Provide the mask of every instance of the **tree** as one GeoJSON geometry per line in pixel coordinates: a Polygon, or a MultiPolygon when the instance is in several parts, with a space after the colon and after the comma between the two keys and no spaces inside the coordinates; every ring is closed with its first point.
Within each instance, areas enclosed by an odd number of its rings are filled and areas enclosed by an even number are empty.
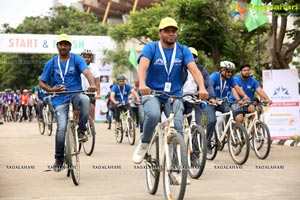
{"type": "MultiPolygon", "coordinates": [[[[278,0],[274,1],[271,1],[273,6],[272,17],[272,21],[269,32],[269,35],[271,43],[271,49],[270,49],[272,60],[272,69],[290,69],[289,65],[292,61],[293,56],[299,55],[299,52],[295,51],[300,44],[300,10],[294,9],[299,1],[293,0],[286,1],[282,0],[278,0]],[[288,20],[293,20],[293,24],[295,28],[291,29],[292,30],[287,30],[287,24],[288,20]],[[281,5],[286,5],[285,9],[281,9],[277,10],[276,7],[277,5],[279,9],[281,5]],[[287,39],[290,41],[285,42],[285,39],[287,39]],[[280,26],[277,25],[280,23],[280,26]]],[[[297,8],[300,9],[300,6],[297,8]]],[[[265,1],[268,3],[269,1],[265,1]]]]}
{"type": "MultiPolygon", "coordinates": [[[[205,61],[204,65],[208,67],[209,71],[215,71],[219,65],[220,60],[231,60],[237,64],[249,60],[253,57],[252,53],[256,46],[252,41],[256,36],[254,32],[248,34],[243,21],[234,22],[229,16],[231,11],[230,6],[231,1],[225,0],[216,1],[206,0],[166,0],[159,4],[155,4],[151,8],[142,10],[138,12],[130,13],[130,23],[122,25],[109,32],[110,36],[117,41],[127,40],[131,38],[135,38],[142,44],[158,39],[158,29],[159,21],[164,17],[169,16],[175,18],[180,27],[178,41],[186,45],[194,47],[204,53],[200,55],[201,61],[205,61]],[[211,63],[207,58],[208,56],[212,61],[211,63]]],[[[268,28],[259,28],[260,33],[266,32],[268,28]]]]}
{"type": "MultiPolygon", "coordinates": [[[[62,7],[50,8],[50,16],[38,17],[26,17],[22,23],[16,28],[9,27],[9,24],[3,24],[2,27],[1,33],[17,33],[46,34],[56,34],[65,33],[77,35],[107,35],[108,27],[107,25],[101,26],[98,23],[97,18],[89,14],[79,11],[73,7],[69,7],[61,6],[62,7]]],[[[0,54],[0,60],[2,61],[0,64],[0,89],[8,87],[15,89],[32,88],[37,84],[37,78],[42,72],[44,64],[52,55],[19,54],[0,54]]]]}

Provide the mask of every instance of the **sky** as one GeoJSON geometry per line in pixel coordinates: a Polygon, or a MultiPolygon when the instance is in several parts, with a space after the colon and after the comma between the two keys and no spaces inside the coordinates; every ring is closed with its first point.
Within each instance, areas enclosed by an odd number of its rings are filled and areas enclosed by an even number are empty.
{"type": "MultiPolygon", "coordinates": [[[[28,17],[33,16],[47,16],[50,11],[50,8],[53,7],[53,0],[1,0],[0,13],[0,26],[2,26],[2,24],[7,23],[12,27],[16,28],[20,23],[22,23],[26,16],[28,17]]],[[[79,0],[56,0],[56,2],[58,1],[67,5],[70,5],[70,2],[74,1],[75,2],[79,0]]]]}

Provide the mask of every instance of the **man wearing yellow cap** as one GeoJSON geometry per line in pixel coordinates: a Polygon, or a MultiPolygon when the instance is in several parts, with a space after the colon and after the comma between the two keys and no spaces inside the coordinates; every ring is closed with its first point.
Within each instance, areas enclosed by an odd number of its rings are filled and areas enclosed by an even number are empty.
{"type": "MultiPolygon", "coordinates": [[[[159,41],[149,43],[145,45],[138,59],[138,72],[139,88],[142,95],[146,95],[150,94],[151,90],[164,91],[173,95],[182,96],[183,76],[183,71],[186,66],[188,68],[199,88],[199,97],[202,99],[208,99],[208,93],[205,88],[202,74],[198,69],[194,61],[193,55],[186,45],[182,45],[176,41],[178,34],[178,26],[176,21],[169,17],[161,19],[159,26],[159,41]]],[[[170,109],[169,102],[163,97],[154,97],[144,96],[142,100],[145,115],[143,127],[144,132],[138,145],[134,153],[133,158],[134,163],[138,164],[143,161],[146,151],[156,125],[159,123],[161,111],[160,112],[161,105],[164,105],[164,113],[169,117],[170,109]]],[[[173,105],[176,109],[175,116],[175,128],[179,133],[183,134],[183,129],[182,125],[183,113],[184,108],[181,100],[176,99],[173,105]]]]}
{"type": "MultiPolygon", "coordinates": [[[[94,92],[97,90],[95,84],[93,76],[89,70],[85,61],[81,56],[71,53],[70,53],[72,45],[70,35],[62,34],[57,37],[57,47],[59,54],[47,61],[40,79],[39,80],[39,84],[41,88],[48,92],[56,92],[82,90],[81,73],[88,79],[90,86],[88,89],[89,92],[94,92]],[[47,84],[52,82],[51,87],[47,84]]],[[[59,95],[50,99],[55,110],[57,123],[57,128],[55,142],[55,156],[54,171],[60,171],[62,168],[64,157],[64,152],[65,134],[67,126],[67,121],[69,108],[70,95],[59,95]]],[[[89,97],[80,93],[72,95],[74,110],[80,110],[78,125],[78,137],[80,142],[84,142],[88,139],[85,134],[86,126],[90,110],[90,104],[89,97]]]]}

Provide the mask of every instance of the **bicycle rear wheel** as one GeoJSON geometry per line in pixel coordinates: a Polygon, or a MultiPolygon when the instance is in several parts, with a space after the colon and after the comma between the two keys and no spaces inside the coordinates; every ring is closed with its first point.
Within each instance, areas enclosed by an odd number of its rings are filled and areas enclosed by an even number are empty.
{"type": "Polygon", "coordinates": [[[128,133],[128,141],[130,145],[134,145],[135,141],[136,132],[135,131],[135,126],[134,121],[132,117],[129,117],[128,120],[127,135],[128,133]]]}
{"type": "Polygon", "coordinates": [[[232,129],[233,133],[227,135],[229,136],[228,143],[229,152],[232,159],[236,164],[240,165],[244,164],[247,160],[249,156],[249,148],[250,150],[249,138],[246,130],[243,125],[237,122],[232,124],[232,129]]]}
{"type": "Polygon", "coordinates": [[[214,130],[213,133],[211,140],[211,154],[207,153],[206,157],[208,161],[209,160],[214,160],[217,154],[218,150],[219,142],[218,142],[216,130],[214,130]]]}
{"type": "Polygon", "coordinates": [[[164,190],[165,198],[169,200],[179,199],[183,199],[185,194],[187,177],[187,157],[186,146],[184,142],[183,137],[176,132],[173,132],[168,138],[168,148],[166,153],[169,153],[169,158],[165,155],[163,170],[164,190]],[[167,167],[170,166],[170,168],[167,167]]]}
{"type": "Polygon", "coordinates": [[[89,119],[87,125],[87,129],[86,134],[88,138],[89,139],[85,142],[81,144],[83,144],[83,148],[86,155],[88,156],[92,155],[95,145],[95,135],[96,135],[94,123],[92,118],[89,115],[89,119]]]}
{"type": "Polygon", "coordinates": [[[259,122],[255,124],[257,131],[256,133],[254,132],[251,140],[254,151],[256,155],[259,159],[266,159],[269,154],[271,146],[271,139],[269,130],[267,126],[264,122],[259,122]]]}
{"type": "Polygon", "coordinates": [[[118,143],[122,143],[123,137],[123,124],[121,119],[120,123],[120,127],[117,129],[116,127],[115,132],[115,136],[116,140],[118,143]]]}
{"type": "Polygon", "coordinates": [[[157,135],[153,143],[152,143],[146,156],[146,179],[148,191],[151,194],[155,194],[157,191],[159,183],[160,175],[159,155],[159,141],[157,135]]]}
{"type": "Polygon", "coordinates": [[[66,137],[66,157],[68,173],[70,173],[72,177],[73,183],[76,185],[78,185],[80,180],[80,167],[79,158],[78,141],[77,132],[74,124],[70,123],[69,122],[67,126],[66,137]]]}
{"type": "Polygon", "coordinates": [[[195,125],[191,128],[192,142],[192,146],[190,146],[190,138],[189,138],[187,143],[187,147],[188,157],[187,155],[189,173],[190,177],[195,179],[199,178],[203,172],[204,168],[205,168],[207,152],[207,146],[205,133],[202,127],[197,125],[195,125]]]}

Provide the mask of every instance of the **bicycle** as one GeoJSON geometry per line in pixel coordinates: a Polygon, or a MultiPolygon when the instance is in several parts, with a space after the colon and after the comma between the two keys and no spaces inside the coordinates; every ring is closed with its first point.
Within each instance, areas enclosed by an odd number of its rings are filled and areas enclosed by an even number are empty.
{"type": "Polygon", "coordinates": [[[206,162],[207,148],[206,137],[204,129],[196,123],[195,114],[195,108],[196,106],[200,106],[202,104],[206,104],[208,103],[197,98],[196,94],[185,94],[183,100],[191,104],[192,106],[192,112],[189,113],[184,115],[183,123],[184,125],[184,132],[185,140],[187,147],[187,155],[189,174],[192,178],[197,179],[201,176],[205,167],[206,162]],[[189,126],[188,120],[188,117],[191,117],[191,121],[189,126]]]}
{"type": "Polygon", "coordinates": [[[47,130],[48,137],[52,135],[53,123],[54,116],[53,109],[51,105],[50,99],[48,100],[46,96],[44,99],[43,105],[43,109],[41,110],[42,114],[42,120],[38,119],[39,130],[41,135],[43,135],[45,131],[46,128],[47,130]]]}
{"type": "Polygon", "coordinates": [[[176,99],[182,98],[183,97],[171,96],[164,92],[156,91],[152,91],[151,95],[146,95],[151,98],[156,96],[162,95],[166,96],[171,105],[170,115],[164,122],[159,122],[155,128],[152,138],[150,142],[145,156],[146,166],[146,179],[148,191],[149,193],[154,195],[157,191],[160,177],[160,172],[163,172],[163,176],[164,190],[165,198],[169,200],[174,199],[183,199],[185,194],[187,177],[187,157],[186,146],[183,137],[175,130],[174,123],[174,113],[173,104],[176,99]],[[179,181],[175,180],[179,175],[179,181]]]}
{"type": "MultiPolygon", "coordinates": [[[[79,155],[80,153],[79,148],[79,144],[77,130],[77,122],[74,117],[72,99],[72,97],[69,103],[69,108],[67,126],[66,134],[65,138],[65,155],[64,164],[67,166],[62,168],[67,168],[67,178],[71,175],[73,183],[78,186],[80,179],[80,166],[79,155]]],[[[70,95],[78,93],[82,93],[85,91],[81,90],[77,90],[75,91],[53,92],[49,92],[44,94],[47,95],[51,95],[51,97],[53,97],[57,95],[70,95]]]]}
{"type": "Polygon", "coordinates": [[[11,105],[7,103],[3,104],[5,105],[5,109],[4,120],[6,122],[10,122],[15,121],[14,117],[13,117],[11,109],[11,105]]]}
{"type": "Polygon", "coordinates": [[[134,120],[130,114],[129,108],[128,110],[127,107],[131,105],[125,103],[121,103],[116,106],[121,109],[120,116],[120,127],[115,129],[115,136],[116,140],[118,143],[122,143],[124,132],[128,138],[128,141],[130,145],[134,145],[135,141],[136,133],[135,129],[135,125],[134,120]]]}
{"type": "Polygon", "coordinates": [[[268,126],[261,120],[260,116],[262,116],[263,112],[263,106],[267,106],[267,102],[248,102],[247,105],[251,104],[255,106],[258,106],[259,110],[255,110],[255,112],[245,114],[244,122],[245,128],[246,128],[249,135],[249,138],[250,144],[256,155],[259,159],[266,159],[268,156],[270,152],[271,145],[271,141],[270,132],[268,126]]]}
{"type": "MultiPolygon", "coordinates": [[[[213,160],[216,156],[218,150],[222,150],[226,142],[228,145],[229,153],[234,163],[240,165],[244,164],[247,160],[249,156],[249,147],[250,149],[249,138],[247,132],[244,126],[240,123],[235,121],[233,115],[233,111],[231,110],[225,113],[216,112],[216,117],[223,117],[222,130],[221,134],[217,125],[216,124],[211,141],[211,147],[212,153],[207,155],[207,160],[213,160]]],[[[228,100],[222,99],[218,102],[221,103],[228,100]]]]}

